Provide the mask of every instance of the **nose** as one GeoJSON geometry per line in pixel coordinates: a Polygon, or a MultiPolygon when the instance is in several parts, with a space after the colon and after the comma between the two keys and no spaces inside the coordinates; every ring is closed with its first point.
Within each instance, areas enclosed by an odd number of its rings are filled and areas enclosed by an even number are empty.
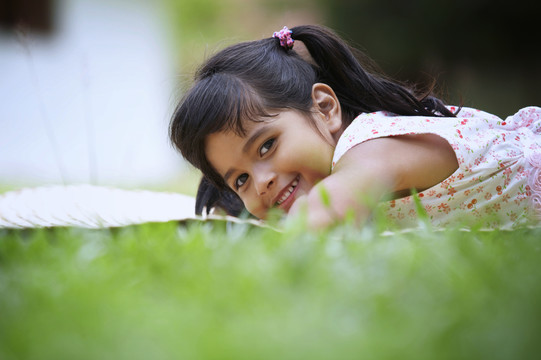
{"type": "Polygon", "coordinates": [[[268,191],[272,189],[276,182],[276,174],[271,168],[270,164],[259,164],[253,168],[253,177],[256,191],[259,196],[266,195],[268,191]]]}

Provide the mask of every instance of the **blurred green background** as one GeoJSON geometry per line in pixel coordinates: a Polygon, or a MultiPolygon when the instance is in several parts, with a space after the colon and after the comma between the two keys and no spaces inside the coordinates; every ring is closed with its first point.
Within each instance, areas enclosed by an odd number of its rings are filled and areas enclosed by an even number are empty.
{"type": "Polygon", "coordinates": [[[535,2],[518,0],[512,2],[479,0],[468,1],[390,0],[160,0],[156,1],[98,0],[3,0],[0,4],[0,132],[0,188],[5,189],[32,185],[85,183],[194,192],[198,177],[171,148],[167,135],[167,126],[177,101],[190,84],[195,69],[207,56],[234,42],[264,38],[283,27],[311,23],[326,25],[372,57],[386,74],[403,82],[427,86],[433,79],[437,80],[436,94],[448,103],[474,107],[505,117],[528,105],[541,105],[540,35],[535,2]]]}

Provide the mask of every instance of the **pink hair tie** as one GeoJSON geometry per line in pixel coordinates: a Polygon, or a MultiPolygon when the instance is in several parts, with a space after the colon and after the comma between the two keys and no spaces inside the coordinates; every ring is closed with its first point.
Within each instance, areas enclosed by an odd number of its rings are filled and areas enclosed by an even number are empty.
{"type": "Polygon", "coordinates": [[[282,30],[273,33],[273,37],[279,39],[280,41],[280,45],[287,50],[291,50],[293,47],[294,41],[291,36],[292,32],[292,31],[287,28],[287,26],[284,26],[282,30]]]}

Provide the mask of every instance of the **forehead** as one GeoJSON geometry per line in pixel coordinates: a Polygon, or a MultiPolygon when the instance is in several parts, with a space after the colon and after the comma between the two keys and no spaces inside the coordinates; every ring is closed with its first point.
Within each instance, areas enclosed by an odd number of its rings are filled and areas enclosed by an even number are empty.
{"type": "Polygon", "coordinates": [[[229,130],[213,133],[207,136],[205,140],[205,153],[208,159],[212,162],[212,158],[216,155],[222,153],[222,152],[227,153],[234,151],[234,148],[241,147],[246,137],[245,135],[238,134],[232,131],[229,130]]]}

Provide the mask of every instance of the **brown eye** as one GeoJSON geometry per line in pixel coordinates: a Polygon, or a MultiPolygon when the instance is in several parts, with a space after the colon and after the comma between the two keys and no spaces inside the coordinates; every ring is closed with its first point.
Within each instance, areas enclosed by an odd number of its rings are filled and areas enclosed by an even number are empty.
{"type": "Polygon", "coordinates": [[[248,178],[248,174],[244,173],[243,172],[235,181],[235,187],[237,190],[242,186],[244,185],[248,178]]]}
{"type": "Polygon", "coordinates": [[[260,154],[260,156],[262,156],[270,150],[275,140],[274,138],[267,140],[261,147],[259,152],[260,154]]]}

